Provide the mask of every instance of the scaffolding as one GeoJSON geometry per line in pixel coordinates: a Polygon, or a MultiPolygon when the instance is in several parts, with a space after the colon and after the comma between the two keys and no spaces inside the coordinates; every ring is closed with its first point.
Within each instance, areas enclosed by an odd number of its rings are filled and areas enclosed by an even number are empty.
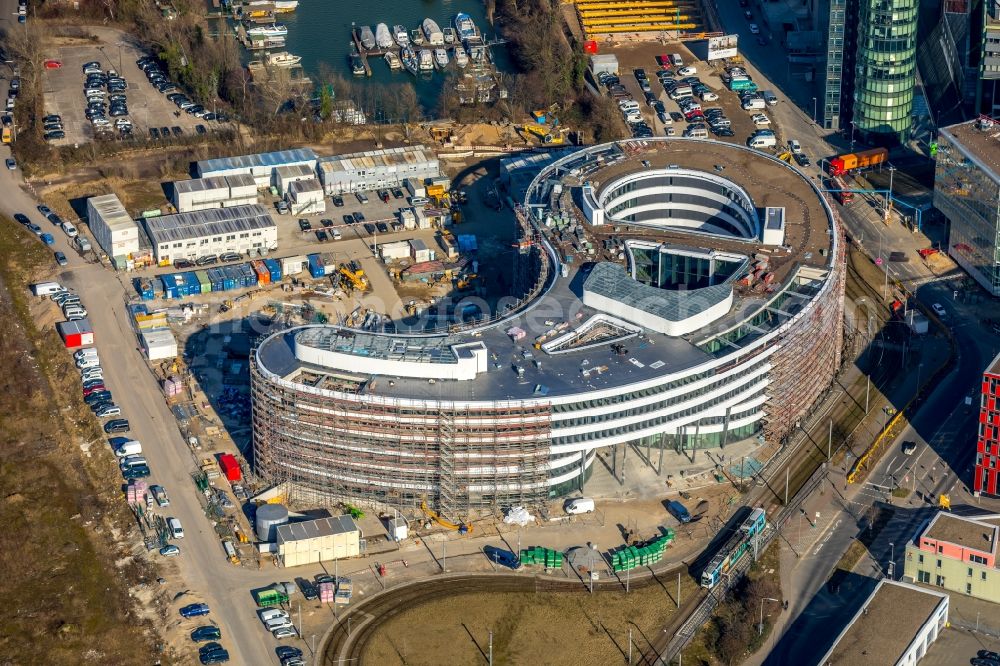
{"type": "Polygon", "coordinates": [[[826,291],[814,300],[810,308],[802,317],[780,340],[778,350],[773,354],[764,431],[770,441],[781,441],[791,433],[828,388],[841,364],[843,349],[843,325],[844,293],[846,279],[845,246],[840,220],[835,215],[833,224],[836,235],[837,255],[832,263],[830,274],[824,277],[828,284],[826,291]]]}
{"type": "Polygon", "coordinates": [[[478,510],[517,505],[536,506],[547,500],[551,409],[548,403],[500,402],[475,406],[445,401],[413,401],[374,396],[375,381],[358,382],[356,392],[312,388],[316,377],[303,384],[298,377],[278,381],[257,366],[254,354],[251,364],[255,470],[270,485],[288,484],[288,502],[294,506],[331,506],[345,502],[378,508],[418,509],[424,501],[451,519],[478,510]]]}

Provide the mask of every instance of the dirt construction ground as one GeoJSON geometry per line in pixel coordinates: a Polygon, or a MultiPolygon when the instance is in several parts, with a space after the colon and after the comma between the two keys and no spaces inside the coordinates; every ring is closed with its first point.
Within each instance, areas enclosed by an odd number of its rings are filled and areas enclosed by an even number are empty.
{"type": "MultiPolygon", "coordinates": [[[[467,595],[438,599],[402,613],[383,625],[372,638],[362,658],[362,663],[386,666],[484,663],[489,647],[489,631],[493,632],[493,664],[604,665],[624,662],[629,654],[629,630],[632,629],[632,652],[634,659],[654,641],[654,635],[676,610],[676,582],[670,581],[663,586],[655,584],[629,592],[600,593],[593,595],[563,593],[467,595]]],[[[684,576],[681,591],[682,599],[689,598],[696,590],[694,582],[684,576]]]]}

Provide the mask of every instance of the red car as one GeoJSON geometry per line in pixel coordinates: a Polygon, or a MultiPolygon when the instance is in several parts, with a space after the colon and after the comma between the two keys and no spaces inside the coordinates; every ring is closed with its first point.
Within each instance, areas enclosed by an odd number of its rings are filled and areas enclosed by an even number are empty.
{"type": "Polygon", "coordinates": [[[670,58],[667,54],[656,55],[656,61],[661,69],[669,69],[671,63],[670,58]]]}
{"type": "Polygon", "coordinates": [[[88,396],[93,393],[100,391],[106,390],[105,384],[96,384],[98,385],[91,386],[83,389],[83,393],[84,397],[88,396]]]}
{"type": "Polygon", "coordinates": [[[701,109],[694,109],[685,113],[685,119],[690,122],[696,119],[704,119],[705,117],[701,109]]]}

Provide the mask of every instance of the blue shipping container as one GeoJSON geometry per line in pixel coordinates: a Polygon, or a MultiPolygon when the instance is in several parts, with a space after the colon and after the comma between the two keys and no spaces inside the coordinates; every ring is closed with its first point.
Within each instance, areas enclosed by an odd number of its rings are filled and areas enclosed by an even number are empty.
{"type": "Polygon", "coordinates": [[[256,271],[248,264],[241,264],[240,268],[244,278],[244,287],[253,287],[257,285],[257,281],[258,279],[256,271]]]}
{"type": "MultiPolygon", "coordinates": [[[[129,311],[132,317],[139,315],[148,315],[148,307],[144,304],[133,304],[128,306],[129,311]]],[[[148,291],[152,292],[152,287],[150,286],[148,291]]]]}
{"type": "Polygon", "coordinates": [[[179,298],[175,277],[169,273],[160,277],[163,286],[164,296],[166,298],[174,299],[179,298]]]}
{"type": "Polygon", "coordinates": [[[270,280],[272,284],[280,280],[282,276],[280,262],[274,259],[265,259],[264,261],[270,273],[270,280]]]}
{"type": "Polygon", "coordinates": [[[325,267],[321,257],[319,254],[311,254],[306,258],[308,259],[310,275],[314,278],[322,278],[325,274],[325,267]]]}
{"type": "Polygon", "coordinates": [[[226,290],[231,290],[237,288],[238,284],[239,273],[234,266],[226,266],[221,269],[225,277],[225,286],[226,290]]]}

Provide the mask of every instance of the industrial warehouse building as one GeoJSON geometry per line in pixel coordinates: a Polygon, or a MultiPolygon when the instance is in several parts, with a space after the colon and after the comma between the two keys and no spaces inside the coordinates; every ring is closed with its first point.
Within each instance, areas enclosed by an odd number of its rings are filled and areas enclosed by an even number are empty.
{"type": "Polygon", "coordinates": [[[108,256],[116,259],[125,258],[139,251],[139,228],[114,193],[87,199],[88,225],[97,243],[108,256]]]}
{"type": "Polygon", "coordinates": [[[253,176],[246,174],[235,174],[227,176],[218,176],[173,182],[173,202],[177,211],[181,213],[216,208],[221,208],[257,204],[258,189],[253,176]]]}
{"type": "Polygon", "coordinates": [[[286,196],[292,215],[299,215],[320,214],[326,211],[326,203],[323,189],[316,177],[298,180],[289,183],[286,196]]]}
{"type": "Polygon", "coordinates": [[[816,664],[820,666],[853,666],[872,664],[903,666],[915,666],[926,654],[931,645],[948,625],[950,602],[948,594],[906,583],[882,579],[854,616],[850,623],[841,631],[834,644],[816,664]]]}
{"type": "Polygon", "coordinates": [[[197,175],[201,178],[246,174],[253,176],[258,188],[266,188],[272,185],[274,169],[284,166],[304,165],[315,171],[317,158],[314,152],[310,149],[296,149],[284,151],[204,160],[196,162],[197,175]]]}
{"type": "Polygon", "coordinates": [[[359,556],[361,552],[361,531],[350,514],[313,520],[278,525],[275,530],[278,555],[284,567],[291,567],[317,563],[326,560],[333,560],[359,556]]]}
{"type": "Polygon", "coordinates": [[[155,259],[162,266],[181,258],[194,260],[200,257],[231,252],[243,254],[266,252],[277,248],[277,227],[267,210],[261,204],[248,205],[191,212],[146,219],[145,226],[152,243],[155,259]]]}
{"type": "MultiPolygon", "coordinates": [[[[429,505],[451,516],[497,506],[536,505],[577,491],[586,495],[592,474],[613,475],[619,485],[642,483],[642,474],[623,474],[628,447],[645,452],[628,458],[664,476],[664,451],[683,453],[741,443],[781,442],[829,386],[841,360],[845,271],[841,227],[827,200],[810,180],[784,162],[744,147],[720,142],[650,138],[640,144],[614,143],[583,148],[541,168],[528,188],[520,209],[509,295],[517,304],[497,318],[447,316],[386,332],[331,325],[299,326],[270,334],[254,349],[251,369],[255,460],[258,472],[268,483],[288,485],[291,501],[315,505],[345,502],[402,508],[429,505]],[[613,233],[625,258],[584,268],[568,238],[580,218],[605,222],[587,233],[613,233]],[[775,241],[767,224],[766,208],[784,208],[783,236],[775,241]],[[523,318],[526,309],[555,314],[523,318]],[[568,196],[552,197],[555,186],[568,196]]],[[[425,248],[413,245],[410,257],[425,256],[425,248]]],[[[403,246],[390,246],[389,255],[402,256],[403,246]]]]}
{"type": "Polygon", "coordinates": [[[413,146],[355,153],[323,158],[318,161],[318,172],[326,194],[331,195],[402,186],[406,179],[422,180],[440,176],[440,164],[433,152],[425,146],[413,146]]]}

